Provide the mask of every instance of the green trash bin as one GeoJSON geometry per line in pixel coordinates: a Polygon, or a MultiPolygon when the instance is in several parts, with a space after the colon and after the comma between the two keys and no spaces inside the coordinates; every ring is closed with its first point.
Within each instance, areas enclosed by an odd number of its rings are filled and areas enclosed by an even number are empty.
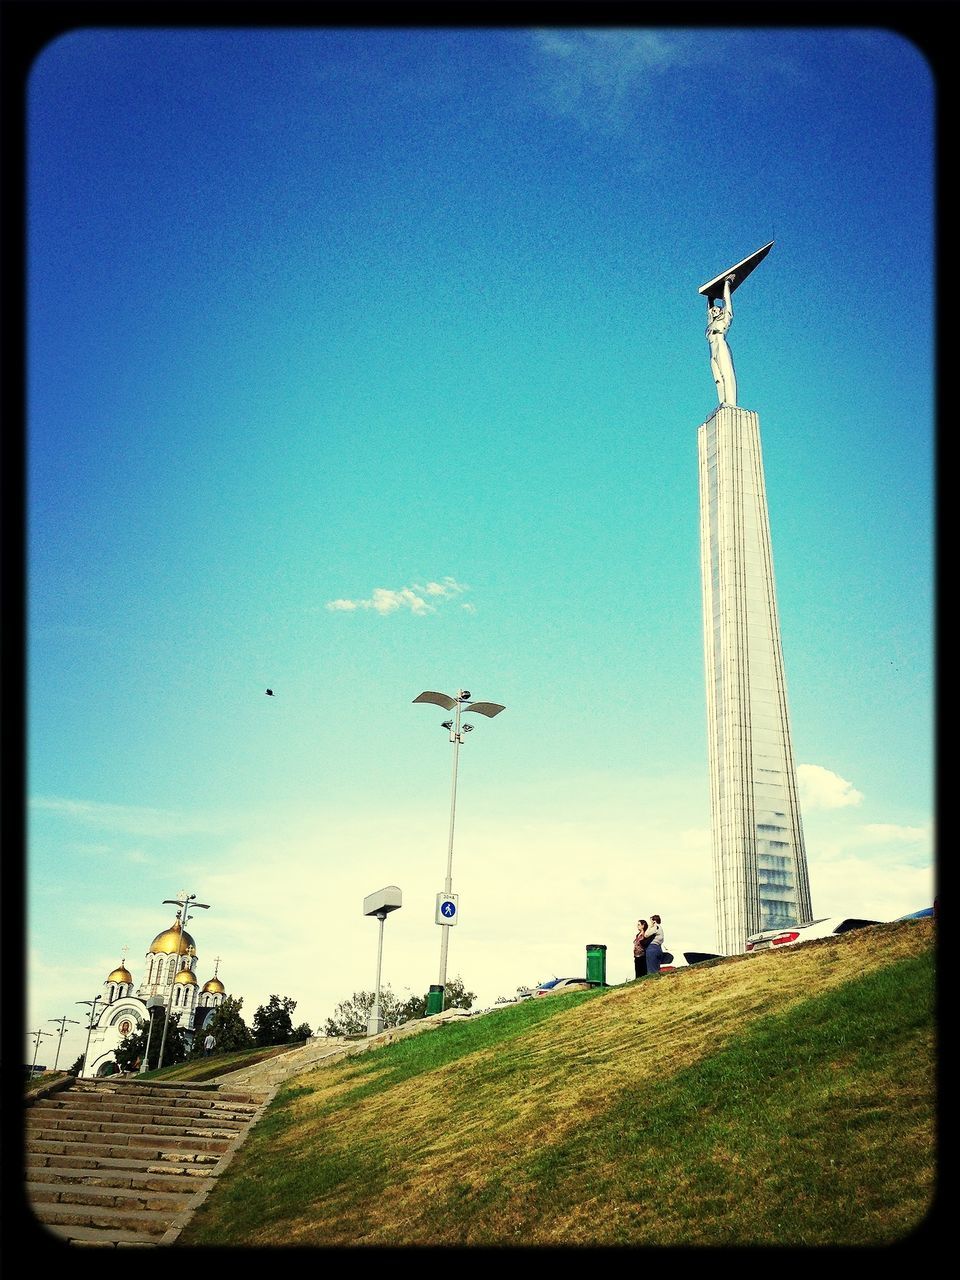
{"type": "Polygon", "coordinates": [[[593,985],[606,986],[606,952],[607,948],[605,944],[587,944],[586,951],[586,981],[593,985]]]}
{"type": "Polygon", "coordinates": [[[425,1016],[438,1013],[443,1010],[444,992],[444,987],[441,985],[431,985],[427,997],[425,1016]]]}

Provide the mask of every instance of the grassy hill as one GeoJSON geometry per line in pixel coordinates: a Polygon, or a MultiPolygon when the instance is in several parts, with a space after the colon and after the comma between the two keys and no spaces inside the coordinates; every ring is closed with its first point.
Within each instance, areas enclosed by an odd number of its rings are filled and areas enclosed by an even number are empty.
{"type": "Polygon", "coordinates": [[[935,922],[920,920],[885,925],[761,955],[733,957],[614,988],[529,1001],[443,1027],[290,1080],[179,1241],[184,1245],[284,1246],[401,1245],[883,1245],[901,1239],[924,1221],[935,1194],[935,922]]]}

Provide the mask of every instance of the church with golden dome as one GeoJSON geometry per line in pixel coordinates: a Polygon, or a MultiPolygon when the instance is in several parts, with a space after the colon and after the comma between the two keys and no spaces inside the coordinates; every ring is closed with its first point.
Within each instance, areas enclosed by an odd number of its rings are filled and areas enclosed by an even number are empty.
{"type": "Polygon", "coordinates": [[[196,973],[198,959],[195,940],[181,925],[179,911],[173,924],[154,938],[145,956],[145,976],[138,987],[125,963],[121,962],[106,978],[98,1004],[93,1008],[92,1027],[81,1077],[89,1077],[110,1074],[116,1067],[115,1051],[123,1038],[136,1032],[150,1020],[150,1009],[170,1007],[170,1019],[177,1022],[185,1033],[189,1044],[210,1019],[226,997],[225,987],[218,977],[219,959],[215,962],[214,975],[200,988],[196,973]]]}

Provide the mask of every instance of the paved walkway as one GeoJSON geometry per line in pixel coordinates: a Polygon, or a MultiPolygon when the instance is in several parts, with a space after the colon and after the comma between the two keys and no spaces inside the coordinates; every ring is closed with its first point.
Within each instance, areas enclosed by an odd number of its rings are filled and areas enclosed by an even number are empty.
{"type": "Polygon", "coordinates": [[[398,1027],[385,1030],[375,1035],[358,1038],[340,1037],[314,1037],[304,1045],[260,1062],[246,1069],[233,1071],[216,1078],[216,1082],[223,1086],[274,1091],[287,1079],[310,1070],[322,1063],[335,1062],[406,1037],[434,1029],[443,1023],[467,1016],[463,1010],[448,1010],[442,1013],[409,1022],[398,1027]]]}

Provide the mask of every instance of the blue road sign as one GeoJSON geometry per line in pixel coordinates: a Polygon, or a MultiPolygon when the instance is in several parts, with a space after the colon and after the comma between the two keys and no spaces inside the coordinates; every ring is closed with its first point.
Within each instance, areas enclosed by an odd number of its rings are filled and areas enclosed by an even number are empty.
{"type": "Polygon", "coordinates": [[[436,902],[436,915],[435,920],[437,924],[447,926],[456,924],[458,912],[458,895],[452,894],[438,894],[436,902]]]}

